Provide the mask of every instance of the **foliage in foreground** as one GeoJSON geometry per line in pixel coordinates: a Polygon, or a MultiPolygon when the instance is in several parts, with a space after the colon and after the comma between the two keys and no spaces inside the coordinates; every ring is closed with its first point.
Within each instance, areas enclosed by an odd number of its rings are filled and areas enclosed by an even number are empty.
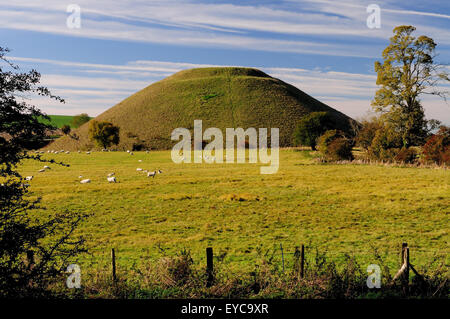
{"type": "MultiPolygon", "coordinates": [[[[85,251],[83,238],[73,238],[74,231],[85,216],[81,214],[64,211],[49,217],[42,214],[38,217],[36,213],[40,199],[28,199],[28,186],[18,171],[17,166],[26,159],[42,162],[55,162],[51,160],[45,161],[39,155],[33,156],[26,151],[30,146],[41,143],[45,137],[45,131],[54,128],[40,121],[40,118],[50,119],[37,108],[23,100],[21,96],[34,94],[64,102],[61,98],[52,95],[47,88],[39,86],[40,74],[34,70],[27,73],[18,72],[18,67],[10,63],[5,57],[9,50],[0,47],[0,80],[2,88],[0,92],[0,182],[0,249],[0,297],[22,297],[44,295],[49,294],[47,287],[56,275],[60,274],[67,265],[68,260],[79,253],[85,251]]],[[[30,176],[26,180],[31,181],[34,176],[30,176]]]]}
{"type": "Polygon", "coordinates": [[[383,257],[375,251],[375,256],[382,270],[381,289],[368,289],[367,284],[368,272],[352,256],[345,256],[346,260],[343,266],[339,266],[328,259],[326,255],[316,251],[312,258],[306,260],[304,276],[300,276],[299,255],[294,256],[294,263],[284,270],[267,255],[262,256],[252,272],[241,274],[231,274],[221,265],[219,255],[215,275],[215,280],[210,288],[206,287],[207,276],[204,268],[196,266],[188,251],[184,250],[174,257],[164,257],[154,264],[145,264],[139,268],[135,267],[126,274],[120,274],[116,281],[112,281],[109,270],[99,270],[85,281],[81,289],[61,292],[65,297],[78,298],[307,298],[311,299],[338,298],[352,299],[367,298],[448,298],[449,284],[445,264],[434,261],[428,265],[433,271],[423,272],[423,278],[412,277],[407,287],[399,282],[393,283],[389,269],[384,264],[383,257]]]}

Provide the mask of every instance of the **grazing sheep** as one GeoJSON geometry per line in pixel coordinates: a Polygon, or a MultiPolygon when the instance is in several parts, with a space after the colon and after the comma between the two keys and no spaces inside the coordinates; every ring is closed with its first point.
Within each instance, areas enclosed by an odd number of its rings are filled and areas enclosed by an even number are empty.
{"type": "Polygon", "coordinates": [[[85,153],[89,155],[89,154],[92,152],[88,151],[85,153]]]}
{"type": "Polygon", "coordinates": [[[69,154],[70,154],[70,151],[67,151],[64,153],[69,154]]]}
{"type": "Polygon", "coordinates": [[[107,180],[110,184],[111,182],[116,183],[116,179],[115,176],[111,176],[113,177],[107,177],[107,180]]]}
{"type": "Polygon", "coordinates": [[[157,171],[158,174],[162,174],[162,172],[159,168],[157,171]]]}
{"type": "Polygon", "coordinates": [[[85,180],[81,180],[80,183],[83,184],[89,183],[92,181],[89,179],[83,179],[85,180]]]}
{"type": "Polygon", "coordinates": [[[84,177],[81,175],[80,174],[78,178],[81,179],[84,177]]]}
{"type": "Polygon", "coordinates": [[[48,166],[44,166],[43,169],[52,169],[48,166]]]}
{"type": "Polygon", "coordinates": [[[30,181],[32,180],[34,176],[27,176],[25,179],[25,180],[30,181]]]}
{"type": "Polygon", "coordinates": [[[156,174],[156,171],[152,171],[154,172],[149,172],[147,173],[147,177],[153,177],[154,178],[156,174]]]}
{"type": "Polygon", "coordinates": [[[142,162],[142,160],[138,160],[138,162],[142,162]]]}
{"type": "Polygon", "coordinates": [[[78,153],[81,153],[80,149],[79,151],[78,149],[78,153]]]}
{"type": "Polygon", "coordinates": [[[143,169],[141,168],[137,168],[136,171],[143,171],[143,169]]]}
{"type": "Polygon", "coordinates": [[[115,175],[115,174],[113,171],[111,174],[110,172],[107,176],[107,177],[111,177],[115,175]]]}
{"type": "Polygon", "coordinates": [[[41,169],[37,172],[45,172],[47,170],[43,169],[41,169]]]}

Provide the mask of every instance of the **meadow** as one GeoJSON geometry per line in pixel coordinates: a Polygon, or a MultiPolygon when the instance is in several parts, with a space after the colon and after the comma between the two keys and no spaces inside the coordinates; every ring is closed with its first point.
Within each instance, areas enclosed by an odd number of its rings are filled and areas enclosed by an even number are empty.
{"type": "Polygon", "coordinates": [[[305,243],[308,259],[317,248],[339,264],[347,253],[363,265],[376,262],[373,255],[376,248],[394,273],[398,268],[401,242],[407,242],[411,250],[411,261],[419,270],[437,257],[449,264],[449,253],[450,173],[447,169],[421,168],[379,165],[325,164],[314,160],[315,152],[284,149],[280,151],[280,167],[277,174],[261,176],[258,164],[173,164],[169,151],[135,152],[133,156],[125,152],[105,152],[58,154],[46,154],[42,156],[67,163],[71,167],[64,167],[52,164],[51,169],[43,173],[37,173],[44,164],[34,161],[27,161],[19,168],[23,176],[34,175],[30,189],[31,197],[42,197],[42,214],[68,210],[92,213],[77,232],[86,236],[91,254],[82,256],[78,260],[83,270],[107,266],[110,261],[110,248],[115,247],[117,254],[118,271],[124,273],[131,267],[166,256],[174,256],[184,249],[189,250],[196,264],[205,265],[205,247],[212,246],[222,268],[235,272],[245,272],[253,269],[255,262],[265,256],[271,255],[275,262],[281,263],[280,243],[282,245],[287,268],[291,265],[295,247],[305,243]],[[150,170],[160,169],[164,172],[151,179],[136,171],[137,167],[150,170]],[[115,171],[118,183],[108,183],[105,175],[115,171]],[[91,184],[80,184],[79,175],[92,180],[91,184]]]}
{"type": "Polygon", "coordinates": [[[46,119],[42,118],[40,120],[41,122],[46,124],[50,124],[58,128],[60,128],[64,125],[69,125],[69,127],[74,116],[62,115],[48,115],[50,119],[50,121],[46,119]]]}

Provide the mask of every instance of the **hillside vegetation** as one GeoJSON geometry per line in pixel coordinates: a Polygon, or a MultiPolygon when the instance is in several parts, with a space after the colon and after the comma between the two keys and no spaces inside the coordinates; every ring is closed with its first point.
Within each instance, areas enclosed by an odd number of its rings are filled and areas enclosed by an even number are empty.
{"type": "MultiPolygon", "coordinates": [[[[340,129],[348,130],[350,118],[315,99],[295,87],[255,69],[226,67],[228,68],[201,68],[182,71],[149,86],[126,99],[97,117],[96,121],[108,121],[120,127],[120,143],[116,148],[120,150],[133,149],[169,149],[175,143],[169,139],[171,132],[178,127],[193,129],[194,119],[203,119],[203,127],[218,127],[224,131],[228,127],[235,128],[239,127],[246,128],[251,127],[280,128],[280,146],[288,146],[292,145],[292,134],[298,120],[304,115],[314,111],[328,111],[340,129]]],[[[70,150],[99,148],[88,138],[88,123],[73,132],[77,137],[66,136],[54,142],[49,148],[70,150]]]]}
{"type": "Polygon", "coordinates": [[[40,121],[41,122],[46,124],[50,124],[58,128],[60,128],[64,125],[71,125],[71,122],[73,118],[73,116],[67,115],[47,115],[50,117],[50,121],[46,120],[48,119],[41,118],[40,121]]]}

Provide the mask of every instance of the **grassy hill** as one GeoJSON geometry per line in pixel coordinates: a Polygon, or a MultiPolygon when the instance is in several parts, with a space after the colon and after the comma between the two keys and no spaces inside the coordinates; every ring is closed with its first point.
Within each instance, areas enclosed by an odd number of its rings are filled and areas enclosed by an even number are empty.
{"type": "Polygon", "coordinates": [[[74,117],[75,116],[69,115],[47,115],[50,117],[50,121],[46,120],[48,119],[41,118],[40,120],[42,123],[46,123],[49,124],[49,123],[58,128],[60,128],[64,125],[67,125],[72,126],[71,123],[74,117]]]}
{"type": "MultiPolygon", "coordinates": [[[[295,87],[255,69],[247,68],[229,67],[225,68],[204,68],[184,70],[143,89],[98,116],[95,120],[112,122],[120,127],[120,143],[116,149],[120,150],[137,148],[168,149],[175,143],[170,140],[171,131],[178,127],[193,129],[194,119],[203,119],[203,128],[216,127],[221,129],[241,127],[246,128],[251,127],[280,128],[280,146],[290,146],[292,142],[292,134],[298,120],[307,113],[318,111],[328,111],[342,129],[348,129],[350,118],[315,99],[295,87]]],[[[79,138],[64,137],[54,142],[49,148],[72,150],[97,148],[88,137],[88,123],[73,131],[79,138]]]]}
{"type": "Polygon", "coordinates": [[[50,119],[50,121],[49,121],[46,119],[42,118],[41,117],[40,122],[48,124],[52,124],[54,126],[58,128],[60,128],[64,125],[69,125],[70,127],[70,124],[73,118],[73,116],[63,115],[49,115],[50,119]]]}

